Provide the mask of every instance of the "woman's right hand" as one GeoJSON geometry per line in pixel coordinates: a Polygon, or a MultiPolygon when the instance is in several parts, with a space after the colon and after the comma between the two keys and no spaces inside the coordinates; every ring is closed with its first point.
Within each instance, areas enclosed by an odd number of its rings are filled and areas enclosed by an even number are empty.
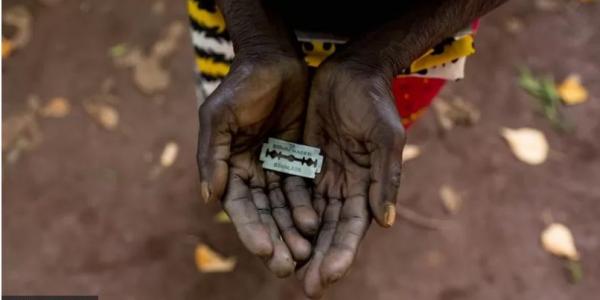
{"type": "Polygon", "coordinates": [[[253,253],[261,257],[275,274],[281,277],[290,275],[294,271],[295,261],[307,260],[311,252],[311,246],[304,236],[314,235],[318,228],[318,220],[303,180],[297,177],[283,177],[273,172],[264,170],[258,158],[262,145],[270,137],[295,142],[301,139],[305,113],[308,75],[304,62],[293,56],[265,53],[262,57],[236,57],[229,73],[218,87],[201,106],[199,111],[200,127],[197,158],[201,181],[201,194],[205,201],[221,201],[225,210],[230,217],[244,245],[253,253]]]}

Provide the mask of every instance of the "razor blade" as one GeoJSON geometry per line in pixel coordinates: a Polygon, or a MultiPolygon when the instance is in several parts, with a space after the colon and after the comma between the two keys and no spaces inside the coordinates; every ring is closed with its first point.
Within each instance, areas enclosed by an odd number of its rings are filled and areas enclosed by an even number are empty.
{"type": "Polygon", "coordinates": [[[321,150],[318,148],[289,142],[273,138],[269,138],[267,143],[263,144],[259,159],[263,162],[262,167],[266,169],[283,173],[293,175],[314,179],[317,173],[321,171],[323,160],[323,156],[319,154],[321,150]]]}

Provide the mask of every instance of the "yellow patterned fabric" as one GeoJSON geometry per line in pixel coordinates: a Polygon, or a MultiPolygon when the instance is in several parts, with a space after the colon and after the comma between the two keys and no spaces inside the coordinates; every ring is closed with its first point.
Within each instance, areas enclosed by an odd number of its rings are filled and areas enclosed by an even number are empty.
{"type": "MultiPolygon", "coordinates": [[[[205,95],[210,94],[219,84],[221,79],[227,75],[234,57],[233,46],[228,34],[225,21],[214,0],[187,0],[187,5],[192,32],[192,36],[196,57],[196,68],[200,78],[200,86],[205,95]]],[[[458,38],[450,37],[413,62],[401,75],[408,76],[420,76],[453,80],[461,78],[464,67],[464,59],[475,52],[472,33],[458,38]]],[[[300,39],[305,62],[311,67],[317,67],[328,57],[335,52],[339,45],[345,42],[337,40],[317,39],[311,37],[300,39]]]]}
{"type": "Polygon", "coordinates": [[[207,28],[217,28],[217,31],[221,33],[225,31],[225,21],[223,16],[216,6],[214,8],[215,11],[212,12],[202,7],[200,1],[194,0],[188,0],[188,11],[190,18],[201,26],[207,28]]]}
{"type": "Polygon", "coordinates": [[[429,50],[419,58],[412,63],[410,67],[410,73],[417,73],[420,71],[445,64],[463,57],[469,56],[475,53],[475,50],[473,44],[473,35],[467,35],[461,38],[451,40],[442,44],[433,49],[429,50]],[[437,52],[436,50],[437,47],[444,47],[437,52]]]}
{"type": "Polygon", "coordinates": [[[336,44],[330,41],[319,40],[315,40],[307,41],[303,42],[302,49],[305,56],[305,61],[309,67],[317,67],[329,56],[335,52],[336,48],[336,44]]]}

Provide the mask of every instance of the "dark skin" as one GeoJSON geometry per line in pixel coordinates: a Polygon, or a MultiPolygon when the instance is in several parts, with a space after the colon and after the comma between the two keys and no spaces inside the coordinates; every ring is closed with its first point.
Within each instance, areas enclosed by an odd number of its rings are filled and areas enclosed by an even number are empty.
{"type": "Polygon", "coordinates": [[[395,107],[391,87],[392,78],[419,56],[444,38],[453,34],[504,2],[500,0],[419,1],[382,24],[370,24],[368,32],[354,32],[348,45],[326,60],[317,70],[313,78],[309,78],[294,41],[294,36],[275,10],[251,0],[222,0],[217,2],[226,19],[237,55],[231,71],[214,94],[210,96],[200,110],[199,162],[203,197],[208,200],[221,200],[237,229],[241,239],[250,251],[264,258],[270,269],[280,276],[290,275],[295,261],[301,263],[298,273],[308,297],[320,297],[325,288],[345,275],[352,264],[360,243],[373,219],[383,227],[390,227],[395,221],[395,205],[399,192],[405,132],[395,107]],[[262,170],[257,159],[260,146],[269,136],[304,143],[322,149],[325,159],[322,171],[313,182],[308,184],[296,177],[286,177],[262,170]]]}
{"type": "Polygon", "coordinates": [[[304,121],[308,78],[306,66],[300,60],[280,19],[262,9],[254,8],[238,12],[231,2],[223,1],[218,3],[226,18],[232,39],[236,42],[236,58],[229,75],[200,108],[200,132],[198,144],[198,161],[201,178],[201,193],[205,201],[220,200],[233,222],[243,243],[250,251],[263,259],[271,271],[282,278],[293,273],[296,261],[306,260],[310,256],[311,246],[305,236],[314,235],[318,228],[318,220],[303,180],[297,177],[282,178],[279,174],[263,170],[258,159],[258,153],[263,142],[270,136],[294,142],[300,140],[304,121]],[[253,33],[243,31],[250,24],[242,20],[250,20],[257,31],[253,33]]]}

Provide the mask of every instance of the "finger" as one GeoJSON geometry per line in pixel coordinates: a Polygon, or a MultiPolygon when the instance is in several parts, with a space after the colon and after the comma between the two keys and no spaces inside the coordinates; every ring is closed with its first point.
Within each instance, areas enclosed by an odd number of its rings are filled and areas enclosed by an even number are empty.
{"type": "Polygon", "coordinates": [[[369,146],[371,167],[370,171],[371,183],[369,189],[369,205],[376,220],[382,227],[391,227],[395,221],[395,204],[397,200],[401,176],[402,158],[402,152],[405,141],[404,129],[399,120],[392,120],[387,122],[383,119],[372,133],[371,139],[372,143],[369,146]]]}
{"type": "Polygon", "coordinates": [[[302,233],[308,236],[314,236],[317,232],[319,225],[319,219],[315,210],[311,204],[311,199],[308,187],[302,178],[295,176],[285,177],[283,184],[283,189],[291,207],[293,219],[294,223],[302,233]]]}
{"type": "Polygon", "coordinates": [[[269,230],[262,222],[257,209],[252,201],[250,192],[246,183],[239,177],[232,175],[228,184],[227,190],[224,197],[223,204],[224,209],[231,219],[242,242],[250,252],[260,257],[267,258],[272,256],[273,252],[273,244],[270,237],[269,230]]]}
{"type": "Polygon", "coordinates": [[[310,260],[298,262],[296,266],[296,272],[295,270],[296,276],[296,278],[301,281],[303,281],[305,277],[309,266],[310,266],[310,262],[312,261],[312,257],[310,260]]]}
{"type": "Polygon", "coordinates": [[[199,110],[199,121],[200,125],[197,152],[197,160],[200,176],[200,182],[201,195],[204,201],[207,202],[221,199],[226,186],[228,175],[228,160],[230,156],[230,152],[232,137],[230,130],[230,121],[231,117],[222,100],[220,89],[216,90],[201,106],[199,110]]]}
{"type": "Polygon", "coordinates": [[[315,249],[304,278],[304,290],[307,296],[314,298],[317,298],[321,296],[326,286],[326,282],[322,280],[320,269],[324,255],[331,245],[338,221],[341,207],[341,202],[336,199],[330,199],[324,214],[323,223],[316,242],[315,249]]]}
{"type": "Polygon", "coordinates": [[[321,194],[316,191],[314,192],[313,193],[313,200],[312,202],[318,217],[319,223],[321,223],[323,218],[324,213],[327,205],[326,201],[321,194]]]}
{"type": "Polygon", "coordinates": [[[319,110],[318,106],[319,100],[324,99],[327,95],[322,94],[318,88],[312,87],[310,92],[307,110],[305,123],[304,130],[304,142],[308,145],[312,146],[317,147],[321,146],[324,142],[322,138],[322,129],[323,123],[318,111],[319,110]]]}
{"type": "Polygon", "coordinates": [[[274,219],[284,240],[288,246],[295,260],[305,260],[310,256],[311,246],[309,242],[297,231],[292,220],[292,216],[288,207],[283,193],[277,181],[269,183],[269,198],[271,206],[273,219],[274,219]]]}
{"type": "Polygon", "coordinates": [[[267,197],[261,188],[252,188],[252,199],[258,211],[262,223],[268,228],[271,241],[273,245],[273,252],[272,256],[266,259],[266,263],[269,269],[278,277],[287,277],[294,271],[294,262],[291,254],[286,244],[282,240],[280,236],[279,231],[275,222],[273,219],[267,197]]]}
{"type": "Polygon", "coordinates": [[[344,276],[352,264],[357,253],[358,247],[368,228],[370,218],[368,210],[366,195],[363,193],[344,200],[340,215],[340,219],[335,232],[332,243],[328,251],[325,255],[320,269],[320,273],[323,280],[329,284],[332,284],[344,276]]]}

